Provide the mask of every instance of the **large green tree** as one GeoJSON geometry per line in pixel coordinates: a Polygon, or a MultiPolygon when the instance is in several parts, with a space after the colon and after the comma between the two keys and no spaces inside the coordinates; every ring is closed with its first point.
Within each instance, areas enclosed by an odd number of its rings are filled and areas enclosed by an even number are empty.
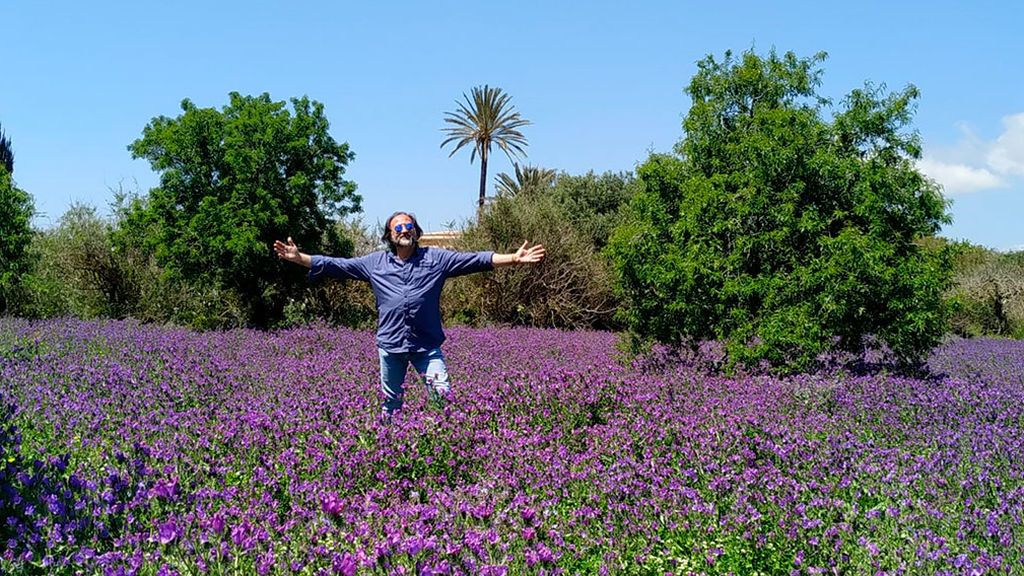
{"type": "Polygon", "coordinates": [[[128,146],[134,158],[145,158],[160,175],[160,184],[127,208],[118,241],[141,244],[172,277],[183,281],[231,291],[246,303],[248,323],[264,325],[279,319],[287,292],[302,279],[273,259],[270,249],[273,239],[291,236],[304,250],[346,253],[335,224],[342,216],[361,210],[355,184],[342,178],[353,156],[347,144],[338,142],[329,134],[329,123],[322,104],[304,97],[290,99],[291,111],[285,102],[273,101],[267,93],[256,97],[231,93],[229,103],[221,109],[201,108],[186,99],[181,104],[183,113],[176,118],[156,117],[144,128],[142,137],[128,146]]]}
{"type": "Polygon", "coordinates": [[[18,188],[13,179],[14,157],[10,141],[0,128],[0,314],[9,312],[12,306],[19,280],[30,264],[26,258],[26,249],[32,237],[31,220],[34,210],[32,198],[27,192],[18,188]]]}
{"type": "Polygon", "coordinates": [[[642,336],[673,343],[718,339],[725,342],[731,363],[753,364],[766,360],[782,372],[812,367],[820,354],[832,351],[860,352],[868,341],[884,344],[902,361],[917,361],[939,340],[945,327],[941,296],[951,277],[947,251],[922,250],[920,240],[936,233],[948,217],[940,188],[916,170],[914,160],[920,156],[919,137],[910,127],[918,90],[911,86],[890,95],[870,84],[850,92],[838,109],[826,115],[830,103],[818,95],[824,53],[801,59],[791,53],[762,57],[749,50],[737,59],[729,52],[722,61],[710,56],[701,61],[687,90],[693,103],[684,123],[685,134],[673,154],[653,154],[637,171],[644,191],[631,202],[632,218],[617,230],[610,246],[629,327],[642,336]]]}
{"type": "Polygon", "coordinates": [[[454,147],[449,158],[465,146],[472,145],[471,162],[479,155],[481,160],[478,209],[482,210],[485,204],[487,167],[492,145],[496,144],[512,161],[519,156],[525,156],[526,139],[518,129],[531,123],[521,117],[511,104],[510,96],[500,88],[485,86],[471,89],[471,97],[463,94],[464,102],[457,102],[459,109],[454,112],[446,112],[444,121],[450,125],[442,129],[448,136],[441,144],[442,148],[451,143],[454,147]]]}

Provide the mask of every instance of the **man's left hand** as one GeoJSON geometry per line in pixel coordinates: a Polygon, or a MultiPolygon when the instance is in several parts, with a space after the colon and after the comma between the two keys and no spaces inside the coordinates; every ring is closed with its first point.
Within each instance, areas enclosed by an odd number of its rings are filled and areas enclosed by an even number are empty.
{"type": "Polygon", "coordinates": [[[528,264],[537,263],[543,260],[546,254],[544,247],[540,243],[529,247],[529,241],[524,241],[523,245],[514,253],[514,262],[518,264],[521,263],[526,263],[528,264]]]}

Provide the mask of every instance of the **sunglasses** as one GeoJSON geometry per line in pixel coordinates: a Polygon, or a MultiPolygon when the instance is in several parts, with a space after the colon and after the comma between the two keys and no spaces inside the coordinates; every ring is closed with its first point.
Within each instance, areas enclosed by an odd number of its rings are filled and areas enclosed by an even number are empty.
{"type": "Polygon", "coordinates": [[[400,233],[404,231],[410,231],[415,228],[415,224],[410,222],[402,224],[398,224],[394,226],[394,230],[396,233],[400,233]]]}

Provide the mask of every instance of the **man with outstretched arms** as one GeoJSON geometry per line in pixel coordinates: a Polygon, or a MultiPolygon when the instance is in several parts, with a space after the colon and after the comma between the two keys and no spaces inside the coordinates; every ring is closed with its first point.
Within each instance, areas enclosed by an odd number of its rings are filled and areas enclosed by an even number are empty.
{"type": "Polygon", "coordinates": [[[538,263],[544,259],[545,250],[541,244],[531,246],[526,242],[514,253],[462,252],[418,246],[418,241],[423,232],[412,214],[396,211],[386,221],[381,239],[390,249],[355,258],[341,258],[303,254],[289,237],[287,242],[275,241],[274,248],[279,258],[310,268],[308,277],[312,280],[324,277],[345,278],[369,282],[375,297],[378,313],[376,340],[379,355],[381,389],[384,396],[382,414],[386,421],[402,407],[405,376],[410,363],[425,380],[435,401],[443,403],[450,386],[445,360],[440,347],[445,338],[441,324],[440,297],[445,279],[492,269],[497,266],[538,263]]]}

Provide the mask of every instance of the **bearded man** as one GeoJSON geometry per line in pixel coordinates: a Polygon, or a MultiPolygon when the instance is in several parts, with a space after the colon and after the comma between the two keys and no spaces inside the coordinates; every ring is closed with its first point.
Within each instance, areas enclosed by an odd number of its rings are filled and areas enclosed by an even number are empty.
{"type": "Polygon", "coordinates": [[[308,279],[313,280],[323,277],[342,278],[369,282],[375,297],[378,314],[376,338],[380,363],[380,381],[383,397],[382,416],[386,422],[402,407],[406,372],[410,363],[426,383],[434,400],[443,403],[450,389],[449,378],[441,346],[445,339],[441,324],[440,295],[446,279],[477,272],[488,271],[495,267],[542,262],[545,256],[545,247],[525,242],[515,253],[501,254],[490,252],[460,252],[437,248],[420,247],[418,241],[423,232],[412,213],[399,211],[391,215],[385,223],[381,239],[390,249],[355,258],[340,258],[302,253],[289,236],[287,242],[275,241],[274,248],[278,258],[309,268],[308,279]]]}

